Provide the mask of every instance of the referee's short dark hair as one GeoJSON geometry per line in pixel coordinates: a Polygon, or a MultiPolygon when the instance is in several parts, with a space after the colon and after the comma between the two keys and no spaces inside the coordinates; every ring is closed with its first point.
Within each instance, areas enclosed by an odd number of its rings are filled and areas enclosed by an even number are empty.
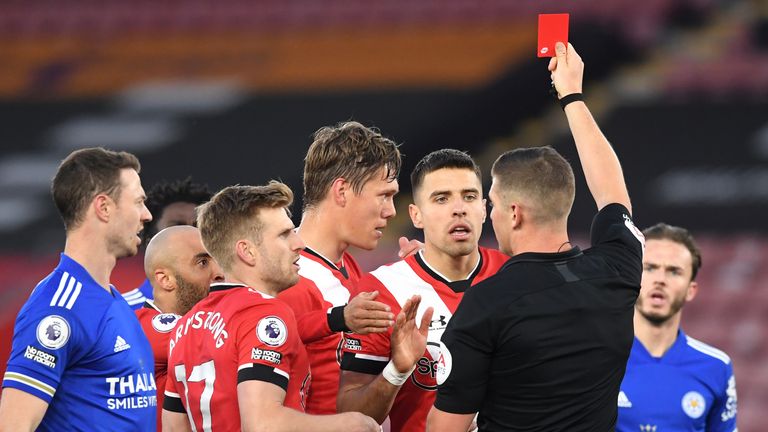
{"type": "Polygon", "coordinates": [[[492,166],[492,175],[498,187],[497,192],[501,200],[506,203],[512,200],[520,200],[526,202],[531,210],[531,216],[536,223],[545,224],[561,220],[569,215],[574,201],[575,193],[575,179],[571,165],[555,150],[547,145],[543,147],[522,148],[508,151],[499,156],[492,166]]]}
{"type": "Polygon", "coordinates": [[[482,184],[482,178],[480,169],[472,158],[465,152],[453,149],[441,149],[432,152],[422,158],[417,164],[411,173],[410,177],[413,196],[417,195],[417,191],[421,186],[427,174],[442,169],[465,169],[472,170],[476,175],[482,184]]]}
{"type": "Polygon", "coordinates": [[[691,280],[694,280],[702,264],[702,259],[701,252],[692,235],[688,230],[684,228],[663,223],[658,223],[642,231],[646,240],[668,240],[682,245],[688,249],[692,258],[692,273],[691,280]]]}
{"type": "Polygon", "coordinates": [[[62,218],[66,231],[77,228],[84,218],[87,209],[94,197],[100,194],[106,194],[115,201],[119,200],[121,189],[121,170],[126,169],[132,169],[140,173],[140,163],[134,155],[126,152],[118,152],[107,150],[103,148],[85,148],[73,152],[62,161],[53,179],[51,190],[54,202],[62,218]]]}

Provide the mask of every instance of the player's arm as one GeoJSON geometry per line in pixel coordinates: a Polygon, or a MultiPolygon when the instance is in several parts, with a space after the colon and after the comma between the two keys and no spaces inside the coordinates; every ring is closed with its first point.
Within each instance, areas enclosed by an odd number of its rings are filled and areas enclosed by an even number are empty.
{"type": "Polygon", "coordinates": [[[456,414],[442,411],[433,406],[428,415],[427,420],[427,432],[465,432],[469,431],[472,425],[475,414],[456,414]]]}
{"type": "Polygon", "coordinates": [[[737,398],[736,383],[731,363],[729,363],[725,369],[723,382],[715,396],[715,399],[707,417],[706,427],[706,431],[711,432],[732,432],[737,430],[737,398]]]}
{"type": "Polygon", "coordinates": [[[191,432],[190,422],[186,413],[175,412],[164,409],[162,411],[162,432],[191,432]]]}
{"type": "Polygon", "coordinates": [[[337,400],[337,408],[339,412],[354,411],[361,412],[372,417],[379,423],[383,423],[389,413],[395,398],[404,381],[412,372],[418,360],[425,352],[429,325],[433,312],[432,308],[428,308],[422,317],[420,326],[416,326],[416,314],[421,300],[420,296],[415,296],[405,302],[401,311],[397,316],[391,339],[391,360],[382,373],[375,375],[346,370],[342,370],[340,381],[340,388],[337,400]]]}
{"type": "Polygon", "coordinates": [[[238,402],[241,419],[241,427],[243,432],[278,432],[299,431],[336,432],[342,430],[346,432],[380,432],[380,427],[374,420],[360,413],[346,413],[333,415],[319,416],[309,415],[284,406],[285,391],[279,386],[268,382],[255,380],[247,380],[239,383],[237,387],[238,402]]]}
{"type": "Polygon", "coordinates": [[[4,388],[2,392],[2,397],[0,400],[0,431],[34,431],[38,427],[48,407],[48,403],[37,397],[23,391],[13,388],[4,388]]]}
{"type": "Polygon", "coordinates": [[[296,317],[302,342],[306,345],[333,334],[344,331],[350,331],[360,334],[383,332],[387,330],[392,324],[393,317],[388,306],[374,300],[379,293],[361,293],[353,297],[347,305],[333,307],[331,303],[323,299],[317,288],[313,286],[311,281],[302,279],[298,284],[280,293],[279,298],[289,304],[296,317]]]}
{"type": "MultiPolygon", "coordinates": [[[[599,210],[611,203],[621,204],[631,212],[631,205],[622,170],[617,156],[610,144],[599,128],[586,105],[583,101],[574,101],[565,106],[565,112],[577,149],[588,186],[599,210]]],[[[560,98],[582,91],[584,63],[571,44],[566,46],[559,41],[556,45],[556,56],[550,62],[549,67],[555,87],[560,98]]]]}

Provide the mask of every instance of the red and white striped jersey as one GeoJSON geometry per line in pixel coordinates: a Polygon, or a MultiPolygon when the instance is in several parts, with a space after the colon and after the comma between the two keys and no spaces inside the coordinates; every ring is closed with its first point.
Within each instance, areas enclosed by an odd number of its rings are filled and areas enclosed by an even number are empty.
{"type": "Polygon", "coordinates": [[[350,295],[362,275],[354,258],[349,253],[344,253],[340,263],[334,264],[311,249],[307,248],[301,252],[299,263],[301,280],[294,286],[280,293],[279,298],[287,303],[293,310],[296,315],[300,335],[308,353],[312,375],[312,382],[307,403],[306,411],[311,414],[331,414],[336,412],[336,399],[339,382],[341,349],[344,339],[345,326],[342,307],[348,303],[350,295]]]}
{"type": "MultiPolygon", "coordinates": [[[[438,358],[440,338],[463,296],[466,289],[495,274],[510,257],[500,252],[480,247],[480,259],[476,268],[466,280],[452,282],[447,280],[425,262],[421,252],[389,265],[383,266],[364,276],[358,284],[357,289],[363,291],[379,290],[381,295],[376,299],[389,305],[395,314],[399,313],[406,301],[414,295],[421,295],[421,300],[416,319],[418,323],[428,307],[435,309],[429,329],[427,347],[423,356],[419,359],[412,375],[400,389],[389,414],[392,431],[423,432],[426,427],[426,418],[435,400],[436,380],[436,362],[438,358]]],[[[362,373],[379,375],[390,359],[392,329],[387,332],[367,335],[347,335],[343,351],[342,369],[362,373]]]]}

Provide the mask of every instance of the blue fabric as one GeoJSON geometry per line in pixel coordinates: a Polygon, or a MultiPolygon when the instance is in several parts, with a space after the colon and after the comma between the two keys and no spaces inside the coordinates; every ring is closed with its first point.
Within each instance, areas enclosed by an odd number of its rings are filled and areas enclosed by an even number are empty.
{"type": "Polygon", "coordinates": [[[623,432],[706,431],[711,432],[736,430],[736,416],[737,400],[735,382],[731,360],[725,353],[688,336],[681,329],[672,347],[661,358],[653,357],[636,337],[634,341],[618,401],[619,408],[617,431],[623,432]]]}
{"type": "Polygon", "coordinates": [[[16,318],[11,354],[3,381],[3,387],[15,388],[41,398],[49,404],[38,431],[89,430],[150,431],[156,429],[156,387],[154,379],[154,361],[150,345],[135,315],[118,291],[111,287],[109,292],[95,282],[84,267],[62,253],[60,262],[55,270],[38,284],[16,318]]]}

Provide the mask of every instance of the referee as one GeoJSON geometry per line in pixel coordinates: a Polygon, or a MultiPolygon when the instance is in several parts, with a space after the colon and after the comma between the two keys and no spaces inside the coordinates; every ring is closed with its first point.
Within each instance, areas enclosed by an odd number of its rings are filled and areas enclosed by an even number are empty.
{"type": "Polygon", "coordinates": [[[493,180],[489,195],[493,206],[491,218],[500,249],[512,257],[496,275],[469,289],[443,335],[438,366],[438,395],[428,419],[428,431],[466,432],[477,411],[479,431],[576,431],[603,432],[614,430],[617,416],[617,397],[633,339],[633,313],[640,286],[643,237],[632,223],[630,202],[618,159],[581,98],[583,62],[572,46],[558,43],[549,67],[571,129],[587,182],[599,210],[593,221],[591,236],[592,247],[583,251],[569,244],[566,222],[574,199],[574,176],[570,164],[551,147],[517,149],[500,155],[492,169],[493,180]]]}

